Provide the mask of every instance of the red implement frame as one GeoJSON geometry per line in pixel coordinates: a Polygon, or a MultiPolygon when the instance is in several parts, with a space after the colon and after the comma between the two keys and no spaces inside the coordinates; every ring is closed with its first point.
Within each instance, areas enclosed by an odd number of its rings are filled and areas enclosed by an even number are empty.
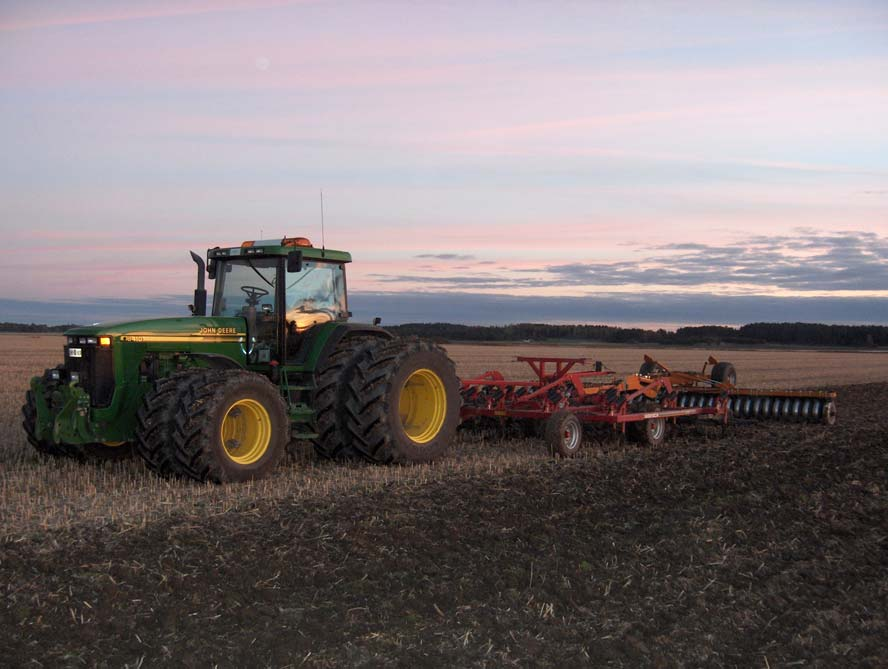
{"type": "Polygon", "coordinates": [[[516,361],[527,362],[537,377],[536,381],[508,380],[498,371],[487,371],[479,377],[462,381],[463,404],[460,415],[463,420],[478,416],[519,419],[544,420],[558,410],[567,410],[574,413],[582,422],[612,424],[624,430],[627,423],[659,418],[670,419],[694,416],[713,416],[725,423],[729,420],[727,389],[715,396],[712,406],[681,408],[677,406],[677,390],[669,376],[645,377],[634,375],[617,382],[613,372],[596,363],[596,370],[571,371],[578,364],[586,364],[585,358],[535,357],[518,357],[516,361]],[[657,403],[656,410],[645,410],[645,398],[657,403]]]}

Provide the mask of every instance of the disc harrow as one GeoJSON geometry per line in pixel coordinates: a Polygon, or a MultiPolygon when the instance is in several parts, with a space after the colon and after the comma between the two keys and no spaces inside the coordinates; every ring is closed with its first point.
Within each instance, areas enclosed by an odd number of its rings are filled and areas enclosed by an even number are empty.
{"type": "Polygon", "coordinates": [[[663,443],[669,426],[681,422],[706,420],[727,426],[731,420],[773,420],[833,425],[836,420],[836,393],[825,391],[800,391],[737,388],[737,374],[732,364],[709,357],[700,372],[675,371],[646,355],[638,373],[621,379],[597,360],[592,369],[576,370],[577,365],[587,365],[586,358],[538,357],[517,357],[530,366],[536,378],[532,380],[507,379],[498,371],[487,371],[479,377],[461,381],[462,408],[461,417],[463,421],[479,418],[487,421],[539,423],[535,433],[545,435],[552,452],[566,457],[578,451],[574,416],[583,427],[583,435],[600,440],[609,435],[623,435],[649,445],[663,443]]]}

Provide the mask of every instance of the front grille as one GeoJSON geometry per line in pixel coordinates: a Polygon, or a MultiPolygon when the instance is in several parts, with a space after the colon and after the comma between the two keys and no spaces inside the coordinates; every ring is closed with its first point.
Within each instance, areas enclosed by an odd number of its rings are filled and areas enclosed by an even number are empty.
{"type": "Polygon", "coordinates": [[[98,347],[92,344],[73,344],[65,347],[65,369],[70,377],[70,372],[76,372],[80,375],[79,385],[90,395],[92,406],[104,407],[110,404],[114,389],[113,360],[111,347],[98,347]],[[71,357],[70,348],[80,349],[81,357],[71,357]]]}

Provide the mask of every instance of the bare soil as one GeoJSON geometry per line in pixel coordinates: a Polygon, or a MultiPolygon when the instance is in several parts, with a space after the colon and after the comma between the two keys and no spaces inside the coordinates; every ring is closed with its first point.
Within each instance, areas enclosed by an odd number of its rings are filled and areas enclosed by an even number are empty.
{"type": "MultiPolygon", "coordinates": [[[[888,453],[888,383],[839,387],[840,422],[834,428],[780,423],[735,424],[724,438],[715,430],[685,429],[656,450],[614,443],[569,461],[551,461],[538,441],[461,438],[448,458],[436,465],[406,468],[323,465],[302,454],[262,485],[214,487],[154,480],[135,463],[98,467],[42,462],[28,455],[0,460],[0,496],[4,502],[0,562],[0,663],[9,666],[264,666],[273,667],[490,666],[885,666],[888,662],[888,453]]],[[[9,438],[16,415],[0,406],[9,438]]]]}

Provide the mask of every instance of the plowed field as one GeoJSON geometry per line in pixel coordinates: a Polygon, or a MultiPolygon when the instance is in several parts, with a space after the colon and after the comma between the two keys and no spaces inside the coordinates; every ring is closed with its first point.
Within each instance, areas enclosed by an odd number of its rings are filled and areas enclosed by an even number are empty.
{"type": "MultiPolygon", "coordinates": [[[[888,661],[888,453],[888,383],[846,384],[870,376],[874,354],[848,354],[843,372],[804,373],[800,387],[828,386],[840,392],[838,425],[737,424],[723,438],[688,428],[655,451],[615,442],[570,461],[551,461],[538,441],[460,438],[448,458],[434,465],[404,468],[330,465],[298,452],[273,478],[253,485],[212,487],[155,479],[135,461],[103,466],[40,462],[27,450],[18,428],[18,408],[28,375],[58,360],[55,342],[6,337],[17,354],[3,360],[0,542],[0,664],[7,666],[266,666],[270,667],[437,666],[884,666],[888,661]]],[[[810,361],[813,352],[767,352],[781,356],[786,374],[826,366],[810,361]]],[[[474,349],[450,348],[464,374],[487,369],[474,349]]],[[[736,364],[744,382],[759,373],[736,355],[717,355],[736,364]]]]}

